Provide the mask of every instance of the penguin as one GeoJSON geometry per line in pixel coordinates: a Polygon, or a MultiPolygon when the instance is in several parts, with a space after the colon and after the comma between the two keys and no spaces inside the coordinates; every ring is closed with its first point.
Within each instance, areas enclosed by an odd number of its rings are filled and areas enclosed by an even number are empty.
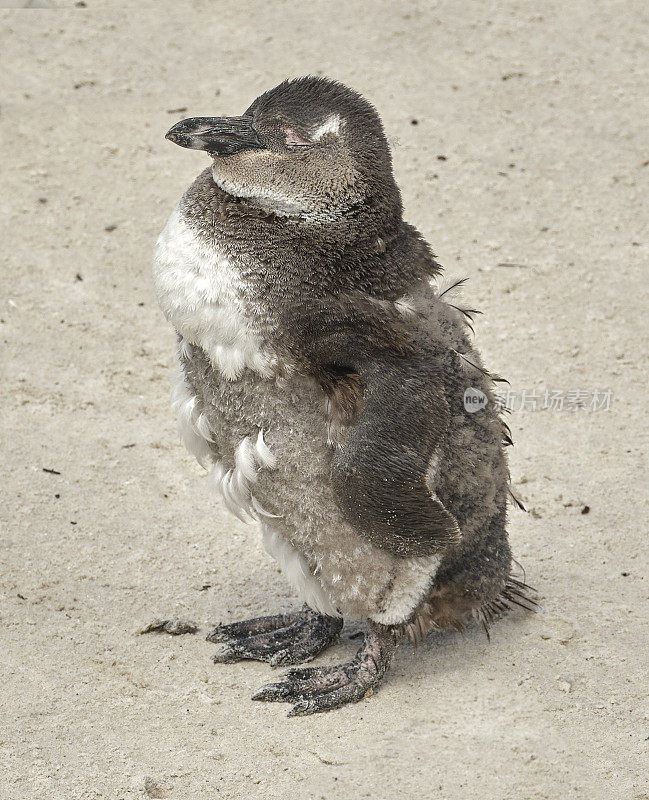
{"type": "Polygon", "coordinates": [[[512,440],[499,412],[493,381],[473,344],[471,322],[474,312],[455,301],[453,291],[440,283],[441,267],[423,236],[403,219],[401,196],[393,174],[390,150],[378,112],[362,95],[329,78],[310,76],[288,80],[257,98],[241,116],[190,118],[174,124],[165,137],[181,147],[206,151],[212,161],[186,191],[156,242],[153,273],[158,303],[177,335],[177,371],[173,402],[185,448],[208,470],[208,480],[232,514],[260,528],[263,544],[304,604],[301,610],[217,626],[206,638],[222,646],[213,659],[219,664],[249,659],[293,667],[278,681],[262,687],[253,700],[291,702],[291,717],[323,712],[363,699],[379,685],[400,642],[421,640],[430,630],[463,629],[473,615],[486,627],[510,607],[534,608],[533,590],[515,576],[506,527],[510,477],[504,447],[512,440]],[[361,618],[367,627],[356,658],[341,665],[303,667],[337,639],[345,618],[361,618]]]}

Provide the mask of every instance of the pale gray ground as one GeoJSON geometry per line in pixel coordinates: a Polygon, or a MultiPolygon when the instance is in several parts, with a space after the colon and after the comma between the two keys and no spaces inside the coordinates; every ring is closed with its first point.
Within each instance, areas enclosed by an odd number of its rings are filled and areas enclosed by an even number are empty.
{"type": "MultiPolygon", "coordinates": [[[[647,356],[648,14],[645,2],[513,2],[357,3],[140,2],[127,9],[87,0],[88,9],[2,11],[2,261],[3,417],[0,795],[3,799],[260,798],[438,798],[442,799],[649,798],[647,478],[647,356]],[[176,199],[207,159],[164,142],[164,131],[182,116],[240,113],[256,95],[288,76],[311,72],[339,77],[371,98],[384,116],[410,221],[422,229],[451,275],[470,275],[467,297],[485,313],[476,326],[487,364],[510,378],[514,391],[613,389],[611,411],[515,411],[512,474],[532,513],[511,513],[512,546],[544,601],[541,615],[499,623],[489,644],[478,631],[434,637],[418,650],[402,648],[380,692],[363,703],[317,717],[286,720],[284,705],[252,704],[250,695],[273,676],[264,664],[215,666],[203,636],[134,635],[138,628],[158,616],[179,615],[207,625],[297,604],[254,534],[225,513],[206,493],[200,470],[178,445],[169,401],[174,337],[155,305],[150,274],[152,245],[176,199]]],[[[321,663],[350,657],[359,643],[345,638],[321,663]]]]}

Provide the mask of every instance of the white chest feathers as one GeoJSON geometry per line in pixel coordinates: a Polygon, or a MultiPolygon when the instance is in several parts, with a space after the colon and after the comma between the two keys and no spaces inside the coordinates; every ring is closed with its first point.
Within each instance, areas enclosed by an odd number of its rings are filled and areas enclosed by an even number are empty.
{"type": "Polygon", "coordinates": [[[156,243],[153,269],[154,281],[158,302],[165,316],[181,336],[204,351],[214,366],[229,380],[237,379],[247,367],[266,377],[272,375],[272,358],[261,350],[261,340],[250,319],[245,316],[243,302],[242,279],[239,271],[226,254],[219,250],[217,243],[207,242],[195,231],[184,217],[180,209],[176,207],[156,243]]]}

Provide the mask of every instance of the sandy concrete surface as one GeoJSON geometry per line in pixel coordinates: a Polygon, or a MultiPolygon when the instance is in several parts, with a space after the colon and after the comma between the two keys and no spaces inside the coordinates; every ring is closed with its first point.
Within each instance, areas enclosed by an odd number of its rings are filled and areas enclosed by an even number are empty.
{"type": "MultiPolygon", "coordinates": [[[[7,800],[92,800],[249,798],[507,800],[649,798],[647,475],[647,328],[649,135],[648,9],[645,2],[340,2],[87,2],[85,8],[3,10],[2,18],[2,437],[0,797],[7,800]],[[202,473],[178,443],[170,405],[173,335],[155,304],[150,268],[154,240],[185,186],[207,162],[204,154],[180,150],[163,139],[168,126],[184,116],[240,113],[256,95],[285,78],[308,73],[335,76],[366,94],[383,114],[409,219],[423,231],[451,276],[470,276],[465,295],[478,308],[477,337],[489,366],[511,380],[512,474],[531,513],[511,512],[512,545],[543,602],[541,614],[498,622],[490,644],[479,631],[435,636],[417,650],[404,645],[380,691],[360,704],[313,718],[287,719],[285,705],[251,703],[250,694],[272,677],[266,664],[214,665],[204,636],[135,635],[153,617],[183,616],[207,626],[297,604],[261,545],[256,531],[239,524],[208,495],[202,473]]],[[[351,657],[358,645],[352,625],[320,664],[351,657]]]]}

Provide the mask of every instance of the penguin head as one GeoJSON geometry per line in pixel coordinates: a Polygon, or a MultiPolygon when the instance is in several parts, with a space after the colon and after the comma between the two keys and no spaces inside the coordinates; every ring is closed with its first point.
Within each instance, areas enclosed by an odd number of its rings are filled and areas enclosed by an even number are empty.
{"type": "Polygon", "coordinates": [[[180,146],[205,150],[213,157],[212,173],[215,183],[228,194],[280,215],[299,217],[318,222],[333,222],[376,209],[391,218],[400,218],[401,206],[399,191],[393,177],[390,151],[378,113],[362,96],[340,83],[321,77],[306,77],[286,81],[257,98],[241,116],[233,117],[186,119],[173,126],[165,137],[180,146]]]}

